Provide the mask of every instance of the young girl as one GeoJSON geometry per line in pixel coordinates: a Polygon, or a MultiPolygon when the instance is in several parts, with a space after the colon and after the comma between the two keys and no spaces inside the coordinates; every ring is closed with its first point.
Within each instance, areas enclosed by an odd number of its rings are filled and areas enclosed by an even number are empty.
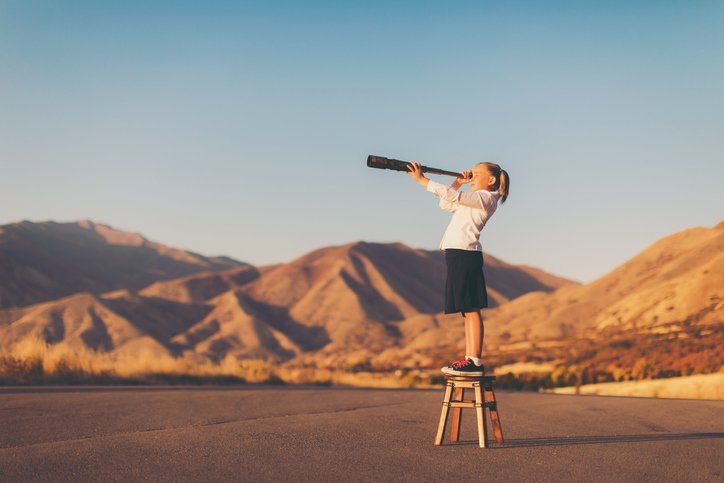
{"type": "Polygon", "coordinates": [[[482,376],[485,372],[482,360],[482,346],[484,330],[480,309],[488,306],[486,286],[483,271],[482,247],[479,241],[480,232],[497,208],[498,201],[505,202],[509,192],[510,180],[507,172],[494,163],[477,163],[471,171],[465,171],[449,186],[428,179],[422,174],[420,162],[408,163],[408,174],[417,182],[440,199],[440,208],[454,213],[438,248],[445,251],[447,274],[445,297],[445,314],[460,312],[465,320],[466,356],[441,369],[446,374],[482,376]],[[471,188],[470,192],[457,191],[459,187],[469,182],[471,188]]]}

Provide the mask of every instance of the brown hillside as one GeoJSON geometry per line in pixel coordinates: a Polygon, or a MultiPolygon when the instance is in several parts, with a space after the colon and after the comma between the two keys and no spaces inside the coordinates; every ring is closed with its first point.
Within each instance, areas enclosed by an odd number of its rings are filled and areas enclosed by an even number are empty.
{"type": "Polygon", "coordinates": [[[724,289],[724,223],[712,228],[692,228],[661,239],[610,273],[584,286],[568,285],[548,294],[539,292],[530,293],[495,309],[484,311],[492,335],[505,335],[497,342],[558,338],[586,332],[593,333],[601,329],[616,330],[670,330],[674,326],[684,324],[712,325],[724,322],[722,300],[724,289]]]}
{"type": "Polygon", "coordinates": [[[288,336],[265,321],[262,315],[244,300],[244,296],[233,291],[228,291],[212,302],[213,308],[208,315],[185,331],[170,340],[184,350],[203,355],[217,362],[229,354],[238,358],[289,359],[301,353],[302,349],[288,336]]]}
{"type": "Polygon", "coordinates": [[[156,282],[141,290],[139,294],[146,297],[155,297],[182,303],[197,303],[209,300],[223,293],[241,286],[258,278],[261,273],[253,266],[243,266],[216,272],[204,272],[174,279],[156,282]]]}
{"type": "MultiPolygon", "coordinates": [[[[241,289],[253,299],[288,309],[290,316],[304,325],[325,328],[331,343],[321,350],[322,355],[361,352],[368,355],[398,346],[402,335],[400,323],[406,319],[421,314],[436,314],[442,309],[445,269],[443,254],[438,251],[415,250],[402,244],[382,244],[359,242],[314,251],[287,264],[276,267],[241,289]]],[[[489,293],[494,302],[502,303],[529,290],[552,290],[524,271],[486,255],[486,277],[490,278],[489,293]]],[[[564,283],[563,279],[557,279],[557,284],[564,283]]]]}
{"type": "Polygon", "coordinates": [[[59,300],[41,304],[22,310],[22,316],[11,323],[6,320],[0,326],[0,340],[4,348],[9,348],[25,339],[39,339],[51,344],[63,345],[73,349],[87,348],[100,352],[113,352],[120,356],[131,356],[143,351],[149,351],[160,355],[169,353],[167,348],[132,322],[116,313],[95,296],[88,293],[79,293],[59,300]]]}
{"type": "Polygon", "coordinates": [[[25,221],[2,226],[0,232],[0,308],[21,307],[44,301],[56,299],[78,292],[100,293],[116,289],[139,289],[157,281],[205,271],[221,270],[246,264],[225,258],[211,258],[150,241],[138,234],[116,230],[108,226],[85,220],[76,223],[34,222],[25,221]]]}

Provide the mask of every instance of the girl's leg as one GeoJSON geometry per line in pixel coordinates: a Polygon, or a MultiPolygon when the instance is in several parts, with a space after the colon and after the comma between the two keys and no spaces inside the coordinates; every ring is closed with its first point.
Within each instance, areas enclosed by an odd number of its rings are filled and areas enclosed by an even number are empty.
{"type": "Polygon", "coordinates": [[[466,351],[466,355],[482,358],[482,348],[484,333],[483,321],[479,310],[472,312],[465,312],[465,319],[466,351]]]}

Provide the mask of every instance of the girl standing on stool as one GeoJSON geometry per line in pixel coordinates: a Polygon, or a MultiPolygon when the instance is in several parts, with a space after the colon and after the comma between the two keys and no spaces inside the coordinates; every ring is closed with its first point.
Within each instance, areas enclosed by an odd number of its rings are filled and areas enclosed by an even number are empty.
{"type": "Polygon", "coordinates": [[[482,358],[482,348],[484,329],[480,309],[488,306],[487,294],[483,270],[482,247],[479,240],[480,232],[497,208],[499,199],[502,204],[507,199],[510,183],[509,174],[496,163],[477,163],[471,171],[465,171],[449,186],[428,179],[422,174],[420,162],[408,163],[408,174],[417,182],[440,199],[439,205],[442,210],[453,212],[452,218],[443,236],[439,248],[445,251],[447,274],[445,297],[445,314],[460,312],[465,320],[466,354],[464,358],[455,361],[441,370],[446,374],[481,376],[485,373],[482,358]],[[457,191],[461,186],[470,182],[471,192],[457,191]]]}

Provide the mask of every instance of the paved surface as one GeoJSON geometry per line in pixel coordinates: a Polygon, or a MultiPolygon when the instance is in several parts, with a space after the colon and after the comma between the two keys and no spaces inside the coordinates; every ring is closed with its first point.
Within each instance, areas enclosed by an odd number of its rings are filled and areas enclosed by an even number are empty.
{"type": "Polygon", "coordinates": [[[506,444],[483,450],[477,446],[474,410],[463,410],[461,443],[433,446],[444,390],[400,390],[310,387],[201,386],[155,387],[0,387],[0,481],[269,481],[322,481],[337,480],[370,481],[552,481],[568,480],[621,481],[724,481],[724,401],[668,400],[499,392],[498,397],[506,444]]]}

